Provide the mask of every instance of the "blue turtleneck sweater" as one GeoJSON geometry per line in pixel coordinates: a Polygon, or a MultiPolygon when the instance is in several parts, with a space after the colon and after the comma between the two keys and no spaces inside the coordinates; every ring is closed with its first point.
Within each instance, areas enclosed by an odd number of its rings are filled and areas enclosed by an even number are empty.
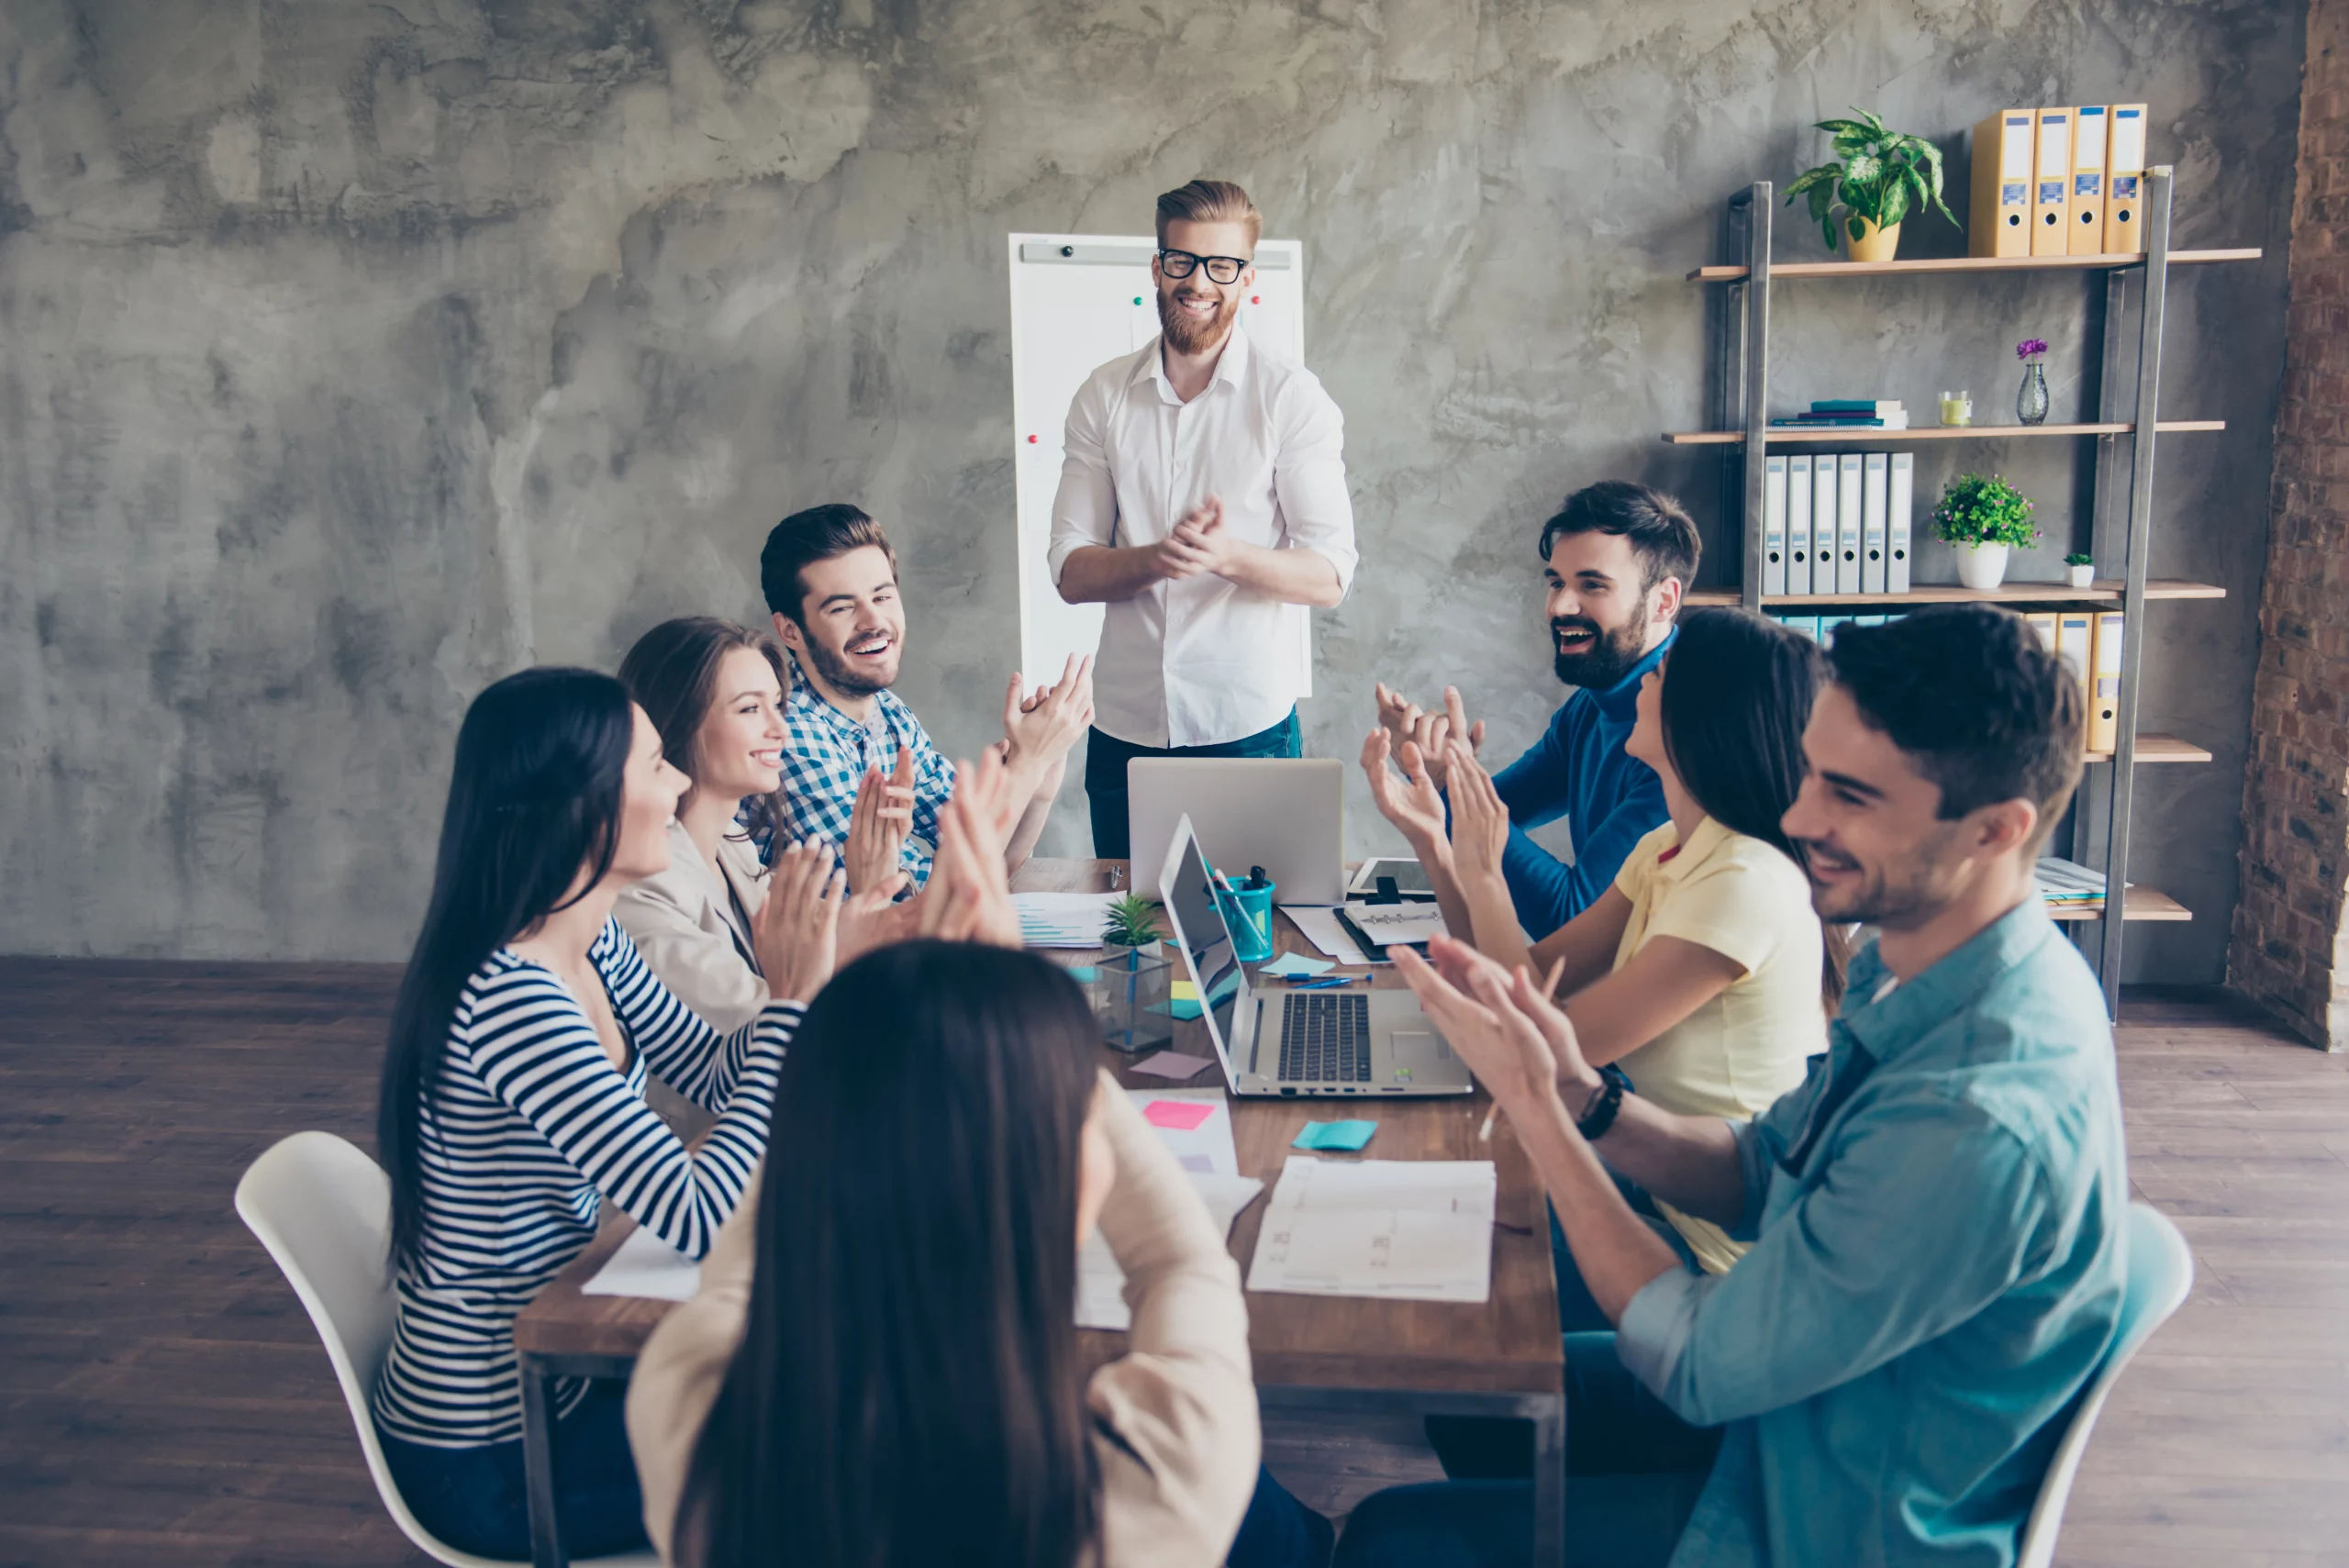
{"type": "Polygon", "coordinates": [[[1603,690],[1577,689],[1558,710],[1542,739],[1493,780],[1513,822],[1502,868],[1520,922],[1537,940],[1564,925],[1603,895],[1637,841],[1669,817],[1659,777],[1648,765],[1625,754],[1624,743],[1634,727],[1639,683],[1664,659],[1677,628],[1612,686],[1603,690]],[[1575,862],[1566,865],[1534,842],[1524,830],[1562,817],[1567,817],[1575,862]]]}

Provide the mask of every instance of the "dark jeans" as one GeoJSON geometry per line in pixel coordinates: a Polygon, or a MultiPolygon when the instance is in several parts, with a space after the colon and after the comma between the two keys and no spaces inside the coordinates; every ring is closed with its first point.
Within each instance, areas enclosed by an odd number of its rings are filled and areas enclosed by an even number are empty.
{"type": "Polygon", "coordinates": [[[1301,756],[1301,737],[1295,708],[1275,726],[1237,740],[1204,746],[1163,749],[1136,746],[1094,728],[1089,731],[1085,778],[1090,813],[1095,856],[1104,859],[1130,859],[1130,850],[1127,762],[1138,757],[1210,758],[1294,758],[1301,756]]]}
{"type": "Polygon", "coordinates": [[[1257,1485],[1237,1536],[1226,1558],[1228,1568],[1322,1568],[1328,1563],[1335,1528],[1322,1516],[1299,1502],[1261,1464],[1257,1485]]]}
{"type": "MultiPolygon", "coordinates": [[[[403,1498],[426,1529],[452,1548],[486,1557],[526,1562],[531,1558],[528,1500],[521,1440],[455,1450],[416,1443],[378,1430],[382,1446],[403,1498]]],[[[557,1507],[567,1553],[575,1559],[643,1551],[648,1547],[640,1487],[624,1427],[625,1384],[597,1380],[576,1407],[554,1425],[552,1451],[557,1507]]]]}
{"type": "MultiPolygon", "coordinates": [[[[1719,1430],[1692,1428],[1662,1405],[1621,1365],[1610,1333],[1569,1333],[1564,1339],[1567,1406],[1566,1563],[1577,1568],[1663,1568],[1675,1546],[1708,1477],[1719,1440],[1719,1430]]],[[[1526,1479],[1452,1480],[1389,1489],[1369,1497],[1352,1514],[1337,1552],[1336,1568],[1522,1567],[1531,1562],[1531,1480],[1526,1479]]],[[[1530,1440],[1519,1474],[1530,1471],[1530,1440]]]]}

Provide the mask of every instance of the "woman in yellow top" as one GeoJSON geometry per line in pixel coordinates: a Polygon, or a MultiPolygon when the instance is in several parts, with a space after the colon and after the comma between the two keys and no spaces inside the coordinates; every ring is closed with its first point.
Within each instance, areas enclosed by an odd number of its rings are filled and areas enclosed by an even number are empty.
{"type": "MultiPolygon", "coordinates": [[[[1816,645],[1776,623],[1738,609],[1701,609],[1684,616],[1671,653],[1642,683],[1627,752],[1659,773],[1671,817],[1635,846],[1607,894],[1528,951],[1499,868],[1508,819],[1488,777],[1464,745],[1449,751],[1450,836],[1441,834],[1444,808],[1414,747],[1405,746],[1400,781],[1386,768],[1385,731],[1375,733],[1363,759],[1381,809],[1412,839],[1453,930],[1505,964],[1527,963],[1560,995],[1593,1065],[1616,1064],[1647,1100],[1676,1112],[1747,1119],[1803,1081],[1809,1058],[1826,1050],[1826,1020],[1841,992],[1842,942],[1828,937],[1811,906],[1808,877],[1779,824],[1805,773],[1801,740],[1824,665],[1816,645]]],[[[1690,1261],[1711,1273],[1726,1272],[1744,1250],[1717,1227],[1655,1204],[1655,1213],[1690,1261]]],[[[1567,1329],[1605,1327],[1565,1264],[1561,1264],[1561,1316],[1567,1329]]]]}

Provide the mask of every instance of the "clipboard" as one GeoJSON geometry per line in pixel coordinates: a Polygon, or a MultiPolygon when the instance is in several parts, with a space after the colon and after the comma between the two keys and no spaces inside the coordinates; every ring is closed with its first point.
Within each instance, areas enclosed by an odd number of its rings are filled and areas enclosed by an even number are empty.
{"type": "MultiPolygon", "coordinates": [[[[1341,929],[1373,962],[1392,962],[1390,949],[1406,946],[1423,958],[1427,956],[1427,940],[1382,942],[1349,913],[1348,906],[1339,906],[1332,911],[1341,929]]],[[[1390,903],[1405,907],[1402,900],[1390,898],[1383,900],[1374,899],[1372,903],[1390,903]]],[[[1414,903],[1407,906],[1416,911],[1425,906],[1414,903]]]]}

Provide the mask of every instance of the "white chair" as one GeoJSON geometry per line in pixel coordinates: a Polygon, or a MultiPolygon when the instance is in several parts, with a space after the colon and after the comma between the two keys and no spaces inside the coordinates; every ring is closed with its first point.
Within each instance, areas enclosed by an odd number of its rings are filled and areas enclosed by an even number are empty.
{"type": "Polygon", "coordinates": [[[2050,1568],[2071,1487],[2096,1421],[2119,1376],[2154,1330],[2173,1315],[2189,1294],[2193,1274],[2193,1258],[2182,1235],[2167,1218],[2144,1204],[2132,1204],[2128,1220],[2126,1280],[2118,1332],[2094,1379],[2079,1401],[2046,1473],[2021,1541],[2016,1568],[2050,1568]]]}
{"type": "MultiPolygon", "coordinates": [[[[452,1568],[528,1568],[461,1551],[436,1539],[412,1516],[387,1466],[370,1411],[370,1392],[390,1344],[395,1302],[385,1266],[390,1218],[390,1189],[387,1175],[366,1153],[340,1137],[313,1129],[288,1136],[260,1156],[239,1180],[235,1197],[235,1210],[272,1255],[297,1294],[327,1349],[380,1497],[402,1532],[426,1553],[452,1568]]],[[[651,1553],[594,1559],[596,1568],[659,1568],[651,1553]]]]}

